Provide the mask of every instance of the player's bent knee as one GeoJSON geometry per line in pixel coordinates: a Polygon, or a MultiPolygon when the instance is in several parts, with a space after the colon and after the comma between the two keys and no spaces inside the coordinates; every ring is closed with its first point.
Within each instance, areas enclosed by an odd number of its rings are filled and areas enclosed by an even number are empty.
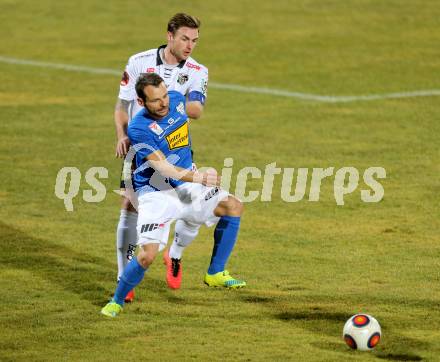
{"type": "Polygon", "coordinates": [[[155,258],[155,256],[149,255],[144,252],[140,252],[137,257],[139,264],[141,264],[142,267],[146,269],[147,268],[152,264],[155,258]]]}
{"type": "Polygon", "coordinates": [[[147,268],[153,263],[155,259],[158,251],[153,249],[147,250],[143,247],[142,247],[137,257],[137,259],[139,263],[142,267],[146,269],[147,268]]]}
{"type": "Polygon", "coordinates": [[[234,197],[230,197],[231,201],[231,213],[234,214],[230,216],[241,216],[244,210],[244,206],[242,202],[236,198],[234,197]]]}
{"type": "Polygon", "coordinates": [[[132,212],[137,212],[137,211],[133,206],[130,201],[129,198],[123,196],[122,198],[121,205],[121,209],[126,210],[132,212]]]}
{"type": "Polygon", "coordinates": [[[234,216],[238,217],[242,215],[244,208],[244,206],[242,202],[238,199],[232,196],[228,196],[227,200],[223,201],[220,203],[214,213],[218,216],[223,216],[225,215],[230,216],[234,216]]]}

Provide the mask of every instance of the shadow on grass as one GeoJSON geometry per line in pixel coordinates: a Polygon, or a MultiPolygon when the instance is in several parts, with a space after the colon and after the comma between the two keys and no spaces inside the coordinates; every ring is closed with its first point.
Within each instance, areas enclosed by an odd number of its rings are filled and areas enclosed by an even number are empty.
{"type": "Polygon", "coordinates": [[[347,319],[351,316],[349,313],[341,313],[331,309],[327,310],[321,308],[317,309],[312,307],[309,309],[297,310],[289,311],[285,311],[275,314],[274,318],[282,321],[295,323],[295,325],[302,328],[318,334],[325,334],[332,337],[337,336],[341,333],[342,327],[347,319]]]}
{"type": "Polygon", "coordinates": [[[349,317],[350,319],[351,314],[334,312],[326,311],[314,311],[313,310],[306,312],[283,312],[276,315],[276,318],[286,321],[293,320],[298,320],[319,321],[335,321],[344,323],[349,317]]]}
{"type": "MultiPolygon", "coordinates": [[[[113,283],[110,290],[104,285],[116,278],[116,261],[114,264],[101,257],[92,256],[86,253],[81,253],[63,245],[58,244],[53,241],[37,238],[27,234],[0,221],[1,246],[0,251],[0,267],[26,270],[69,292],[73,293],[99,307],[105,304],[113,291],[113,283]]],[[[194,302],[175,295],[166,285],[165,278],[161,281],[147,276],[139,287],[150,289],[160,294],[170,302],[178,304],[194,304],[194,302]]],[[[159,260],[156,260],[156,267],[161,267],[159,260]]]]}
{"type": "Polygon", "coordinates": [[[57,244],[53,241],[37,238],[29,235],[4,223],[0,222],[0,233],[2,237],[2,246],[0,250],[0,264],[2,268],[12,268],[26,270],[50,282],[67,291],[78,295],[96,305],[101,305],[109,293],[101,284],[101,281],[109,280],[115,273],[115,266],[104,259],[75,251],[65,246],[57,244]]]}
{"type": "Polygon", "coordinates": [[[382,360],[395,361],[423,361],[423,358],[421,356],[411,353],[390,353],[380,352],[376,350],[372,352],[362,352],[350,349],[345,344],[341,339],[340,343],[326,341],[318,343],[319,342],[312,343],[313,346],[322,350],[334,352],[339,352],[344,353],[351,357],[360,356],[364,354],[372,353],[372,356],[382,360]]]}
{"type": "Polygon", "coordinates": [[[413,354],[394,354],[390,353],[384,354],[386,353],[382,354],[377,354],[377,358],[386,360],[397,361],[422,361],[423,359],[421,356],[413,354]]]}
{"type": "Polygon", "coordinates": [[[261,304],[270,303],[274,301],[274,298],[266,297],[251,295],[246,295],[248,296],[243,296],[242,299],[245,302],[250,303],[261,304]]]}

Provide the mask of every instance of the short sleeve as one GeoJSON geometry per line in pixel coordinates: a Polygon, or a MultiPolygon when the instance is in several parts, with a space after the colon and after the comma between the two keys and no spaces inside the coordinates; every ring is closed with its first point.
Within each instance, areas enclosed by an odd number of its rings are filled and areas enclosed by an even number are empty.
{"type": "Polygon", "coordinates": [[[198,92],[202,94],[205,99],[207,97],[208,77],[208,69],[200,64],[200,69],[196,71],[193,72],[192,76],[192,80],[187,93],[189,94],[192,92],[198,92]]]}
{"type": "Polygon", "coordinates": [[[126,66],[121,78],[119,94],[119,98],[124,100],[131,101],[136,99],[136,94],[135,87],[137,76],[134,62],[132,58],[130,58],[126,66]]]}

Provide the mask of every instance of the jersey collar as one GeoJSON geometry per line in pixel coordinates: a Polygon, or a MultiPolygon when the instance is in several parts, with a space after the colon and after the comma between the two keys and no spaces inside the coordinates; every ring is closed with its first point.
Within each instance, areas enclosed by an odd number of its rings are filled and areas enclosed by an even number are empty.
{"type": "MultiPolygon", "coordinates": [[[[163,64],[163,63],[162,59],[160,55],[160,50],[165,49],[167,45],[162,45],[157,49],[156,64],[158,66],[163,64]]],[[[182,69],[186,62],[186,61],[187,60],[183,60],[176,66],[182,69]]]]}

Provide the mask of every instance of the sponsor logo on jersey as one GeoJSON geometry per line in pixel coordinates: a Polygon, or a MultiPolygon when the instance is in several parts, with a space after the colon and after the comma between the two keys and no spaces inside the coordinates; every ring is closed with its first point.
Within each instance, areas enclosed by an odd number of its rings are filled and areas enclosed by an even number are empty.
{"type": "Polygon", "coordinates": [[[153,56],[157,55],[156,54],[155,52],[153,53],[149,53],[145,54],[145,53],[138,54],[133,58],[136,60],[143,58],[147,58],[153,56]]]}
{"type": "Polygon", "coordinates": [[[207,201],[213,197],[217,194],[219,193],[219,189],[220,188],[216,187],[215,188],[210,190],[205,196],[205,201],[207,201]]]}
{"type": "Polygon", "coordinates": [[[189,138],[188,125],[186,121],[182,126],[178,128],[166,136],[166,141],[167,139],[169,149],[171,150],[181,148],[189,145],[189,138]]]}
{"type": "Polygon", "coordinates": [[[152,132],[156,134],[156,135],[160,135],[164,132],[162,128],[156,123],[158,122],[153,122],[148,126],[152,131],[152,132]]]}
{"type": "Polygon", "coordinates": [[[146,72],[149,73],[154,73],[155,72],[155,68],[147,68],[146,72]]]}
{"type": "Polygon", "coordinates": [[[126,86],[129,82],[129,76],[128,72],[124,71],[122,76],[120,84],[123,86],[126,86]]]}
{"type": "Polygon", "coordinates": [[[159,228],[162,228],[166,225],[164,224],[155,223],[151,224],[143,224],[141,227],[141,233],[154,231],[155,230],[159,228]]]}
{"type": "Polygon", "coordinates": [[[188,81],[188,75],[186,74],[180,73],[178,76],[177,82],[181,85],[182,85],[188,81]]]}
{"type": "MultiPolygon", "coordinates": [[[[164,133],[171,127],[176,123],[179,121],[180,121],[181,117],[177,117],[176,119],[170,118],[169,118],[167,122],[168,124],[163,130],[164,133]]],[[[159,139],[163,139],[164,136],[166,136],[166,134],[163,134],[159,136],[159,139]]]]}
{"type": "Polygon", "coordinates": [[[180,120],[180,118],[179,116],[176,120],[173,118],[169,118],[167,122],[170,126],[171,125],[175,123],[179,120],[180,120]]]}
{"type": "Polygon", "coordinates": [[[185,108],[183,102],[180,102],[176,108],[176,109],[180,114],[184,115],[185,111],[185,108]]]}
{"type": "Polygon", "coordinates": [[[202,68],[198,65],[197,65],[191,63],[187,62],[185,63],[188,68],[191,68],[199,71],[202,68]]]}

